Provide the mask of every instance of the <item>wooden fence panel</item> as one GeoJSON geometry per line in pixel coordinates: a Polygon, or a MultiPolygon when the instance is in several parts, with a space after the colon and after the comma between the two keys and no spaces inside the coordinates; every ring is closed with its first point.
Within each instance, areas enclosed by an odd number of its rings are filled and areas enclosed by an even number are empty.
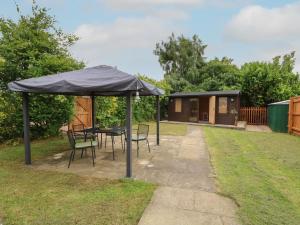
{"type": "Polygon", "coordinates": [[[75,98],[74,115],[73,119],[69,124],[69,129],[73,128],[72,127],[72,125],[83,124],[84,124],[85,127],[91,127],[92,125],[92,113],[91,109],[92,105],[91,98],[89,97],[77,97],[75,98]]]}
{"type": "Polygon", "coordinates": [[[289,110],[288,130],[289,132],[290,133],[298,135],[300,135],[300,96],[296,97],[293,97],[290,99],[289,110]]]}
{"type": "Polygon", "coordinates": [[[266,107],[241,107],[240,110],[239,116],[239,120],[243,121],[247,121],[248,124],[255,125],[266,125],[267,123],[267,111],[266,107]]]}

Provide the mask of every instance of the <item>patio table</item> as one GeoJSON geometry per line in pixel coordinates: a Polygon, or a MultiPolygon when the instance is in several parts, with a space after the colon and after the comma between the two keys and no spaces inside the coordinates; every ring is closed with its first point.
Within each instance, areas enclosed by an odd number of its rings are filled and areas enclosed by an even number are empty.
{"type": "MultiPolygon", "coordinates": [[[[100,148],[102,148],[102,134],[106,134],[106,136],[107,138],[107,135],[114,136],[119,136],[125,134],[125,127],[121,127],[103,128],[96,127],[94,128],[87,128],[83,130],[87,132],[88,133],[101,134],[100,139],[100,148]]],[[[106,146],[106,141],[105,143],[105,148],[106,146]]],[[[97,136],[98,138],[98,135],[97,136]]],[[[99,144],[99,141],[98,142],[99,144]]]]}

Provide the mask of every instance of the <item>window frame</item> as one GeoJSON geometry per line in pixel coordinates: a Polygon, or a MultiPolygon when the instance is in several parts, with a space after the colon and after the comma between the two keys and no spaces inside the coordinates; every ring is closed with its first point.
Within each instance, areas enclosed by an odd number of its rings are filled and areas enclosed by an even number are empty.
{"type": "Polygon", "coordinates": [[[228,114],[228,97],[222,96],[218,98],[218,113],[221,114],[228,114]],[[222,100],[220,99],[224,100],[223,99],[225,100],[226,98],[226,107],[222,107],[221,109],[222,104],[221,106],[220,103],[225,103],[225,101],[220,101],[222,100]],[[226,111],[223,111],[223,109],[226,109],[226,111]],[[221,110],[222,108],[222,112],[221,110]]]}

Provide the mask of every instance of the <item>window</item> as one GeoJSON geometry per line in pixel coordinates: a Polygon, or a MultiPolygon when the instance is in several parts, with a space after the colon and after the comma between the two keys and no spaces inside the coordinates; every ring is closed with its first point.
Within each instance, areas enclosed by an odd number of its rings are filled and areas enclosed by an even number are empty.
{"type": "Polygon", "coordinates": [[[175,101],[175,112],[181,112],[182,110],[182,99],[180,98],[176,98],[175,101]]]}
{"type": "Polygon", "coordinates": [[[227,97],[219,97],[219,104],[218,109],[219,113],[226,114],[227,112],[227,97]]]}

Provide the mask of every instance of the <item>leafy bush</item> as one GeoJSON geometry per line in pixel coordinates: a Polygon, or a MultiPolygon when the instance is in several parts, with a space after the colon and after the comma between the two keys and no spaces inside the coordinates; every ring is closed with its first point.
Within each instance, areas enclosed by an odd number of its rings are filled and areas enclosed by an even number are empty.
{"type": "MultiPolygon", "coordinates": [[[[171,86],[166,79],[165,79],[158,81],[145,75],[137,75],[140,79],[145,81],[163,90],[164,90],[165,94],[162,96],[160,96],[160,115],[162,119],[167,118],[168,106],[168,95],[170,94],[171,90],[171,86]]],[[[139,117],[143,119],[139,121],[149,121],[155,119],[156,107],[155,98],[154,96],[151,96],[147,97],[141,97],[141,101],[137,103],[140,106],[136,111],[140,110],[140,115],[139,117]],[[148,112],[150,111],[151,113],[148,112]]],[[[137,115],[135,118],[138,121],[137,115]]],[[[136,105],[135,108],[137,108],[136,105]]]]}
{"type": "MultiPolygon", "coordinates": [[[[96,114],[97,123],[104,127],[110,127],[114,125],[125,125],[126,111],[126,97],[96,97],[96,114]]],[[[141,96],[139,102],[134,99],[133,104],[133,122],[139,122],[150,121],[155,120],[156,112],[156,103],[155,96],[141,96]]],[[[144,75],[138,75],[139,78],[156,86],[160,88],[165,90],[168,95],[170,88],[165,80],[161,81],[157,81],[144,75]]],[[[161,101],[161,116],[164,117],[167,111],[167,107],[168,99],[164,96],[160,97],[161,101]]]]}
{"type": "Polygon", "coordinates": [[[241,67],[242,81],[242,92],[244,100],[244,105],[259,106],[263,106],[270,103],[289,99],[291,96],[300,95],[300,85],[299,74],[293,72],[295,60],[294,55],[294,51],[290,54],[285,55],[281,58],[280,56],[275,57],[272,62],[256,62],[246,63],[241,67]]]}
{"type": "MultiPolygon", "coordinates": [[[[60,29],[55,27],[55,21],[53,17],[49,15],[47,9],[39,7],[33,2],[32,11],[32,15],[21,15],[17,22],[10,19],[0,18],[0,85],[1,89],[0,96],[0,142],[10,139],[21,137],[23,132],[22,113],[22,99],[20,94],[11,92],[7,88],[7,84],[12,81],[51,74],[83,68],[83,63],[77,61],[70,56],[67,49],[78,39],[72,35],[64,34],[60,29]]],[[[35,138],[58,134],[59,128],[66,123],[72,114],[73,104],[73,98],[69,97],[48,95],[35,95],[30,95],[30,116],[31,134],[35,138]]]]}
{"type": "Polygon", "coordinates": [[[96,115],[97,123],[101,125],[99,126],[106,127],[110,127],[114,125],[122,125],[125,123],[124,118],[125,120],[126,108],[125,101],[124,97],[96,97],[96,101],[95,99],[96,105],[96,115]]]}

